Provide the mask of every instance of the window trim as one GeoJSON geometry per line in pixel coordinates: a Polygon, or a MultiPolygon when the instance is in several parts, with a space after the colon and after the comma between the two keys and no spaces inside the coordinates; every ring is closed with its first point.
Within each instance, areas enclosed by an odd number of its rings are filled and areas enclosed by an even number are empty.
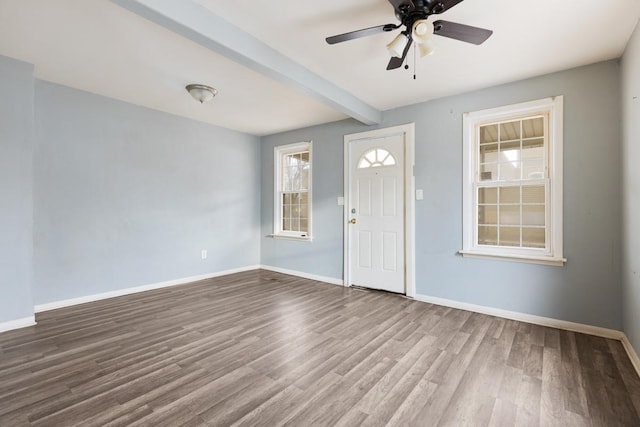
{"type": "Polygon", "coordinates": [[[312,241],[312,186],[313,164],[312,141],[303,141],[301,142],[277,146],[274,147],[274,199],[273,234],[270,236],[275,238],[302,241],[312,241]],[[279,195],[282,182],[282,178],[281,169],[283,156],[301,151],[308,151],[310,168],[308,191],[308,231],[305,236],[299,232],[285,231],[282,230],[282,213],[279,195]]]}
{"type": "Polygon", "coordinates": [[[464,113],[463,118],[463,248],[459,253],[466,257],[496,259],[562,266],[567,261],[563,256],[563,96],[556,96],[538,100],[490,109],[464,113]],[[548,189],[545,201],[548,205],[545,215],[546,221],[546,239],[549,243],[548,249],[498,247],[482,246],[477,244],[477,195],[474,190],[477,159],[477,127],[483,124],[521,118],[536,114],[548,114],[547,154],[548,158],[545,185],[548,189]]]}

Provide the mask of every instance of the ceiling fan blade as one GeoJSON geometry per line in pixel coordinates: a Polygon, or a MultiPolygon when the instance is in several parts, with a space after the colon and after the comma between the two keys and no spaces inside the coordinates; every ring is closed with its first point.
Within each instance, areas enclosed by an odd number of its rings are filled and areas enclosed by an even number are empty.
{"type": "Polygon", "coordinates": [[[413,41],[414,40],[410,39],[409,40],[403,51],[402,57],[392,57],[388,64],[387,68],[385,69],[390,70],[396,69],[402,66],[413,41]]]}
{"type": "Polygon", "coordinates": [[[384,32],[388,32],[393,30],[399,28],[399,26],[392,24],[383,25],[367,28],[329,37],[326,38],[326,42],[329,44],[334,44],[368,36],[384,32]]]}
{"type": "Polygon", "coordinates": [[[441,1],[434,2],[433,6],[431,6],[431,13],[434,14],[439,14],[444,12],[453,7],[459,3],[460,3],[464,0],[439,0],[441,1]]]}
{"type": "Polygon", "coordinates": [[[479,45],[486,41],[494,32],[490,30],[447,21],[439,20],[434,22],[434,34],[437,35],[462,41],[474,44],[479,45]]]}

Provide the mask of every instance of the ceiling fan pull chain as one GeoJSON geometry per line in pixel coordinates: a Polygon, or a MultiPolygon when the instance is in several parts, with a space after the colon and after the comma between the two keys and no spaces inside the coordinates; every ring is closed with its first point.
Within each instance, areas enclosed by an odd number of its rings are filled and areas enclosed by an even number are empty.
{"type": "Polygon", "coordinates": [[[417,44],[414,44],[413,54],[414,58],[414,70],[413,79],[416,80],[416,68],[417,70],[416,63],[416,54],[417,44]]]}

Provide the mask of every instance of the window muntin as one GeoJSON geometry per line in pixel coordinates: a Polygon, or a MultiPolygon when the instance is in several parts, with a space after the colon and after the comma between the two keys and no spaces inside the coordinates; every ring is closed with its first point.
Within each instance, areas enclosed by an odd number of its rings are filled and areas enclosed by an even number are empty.
{"type": "Polygon", "coordinates": [[[463,255],[499,257],[561,265],[564,260],[562,256],[562,97],[555,97],[521,104],[464,114],[465,143],[464,148],[464,227],[463,255]]]}
{"type": "Polygon", "coordinates": [[[275,164],[276,190],[274,220],[274,236],[309,239],[311,235],[311,142],[304,142],[279,147],[275,147],[275,164]]]}

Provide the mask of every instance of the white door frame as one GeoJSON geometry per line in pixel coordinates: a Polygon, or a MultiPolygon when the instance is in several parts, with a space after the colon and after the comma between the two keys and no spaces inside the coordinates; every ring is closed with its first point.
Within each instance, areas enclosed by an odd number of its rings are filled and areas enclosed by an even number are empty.
{"type": "Polygon", "coordinates": [[[349,205],[350,197],[350,184],[351,180],[350,169],[350,143],[357,140],[376,138],[382,138],[395,135],[403,135],[405,144],[404,180],[405,194],[404,200],[405,260],[405,292],[408,297],[415,297],[416,292],[415,287],[415,195],[415,181],[414,172],[415,156],[415,123],[407,124],[347,135],[344,136],[344,220],[343,224],[344,230],[344,274],[343,285],[348,288],[351,282],[350,259],[350,252],[351,246],[349,230],[347,226],[350,219],[349,205]]]}

